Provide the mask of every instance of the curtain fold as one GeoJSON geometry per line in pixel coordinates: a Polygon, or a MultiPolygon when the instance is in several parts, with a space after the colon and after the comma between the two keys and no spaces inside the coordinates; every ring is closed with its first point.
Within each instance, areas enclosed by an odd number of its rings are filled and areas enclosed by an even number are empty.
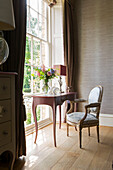
{"type": "Polygon", "coordinates": [[[6,71],[17,72],[18,74],[16,77],[15,88],[16,86],[15,93],[15,107],[16,125],[16,159],[21,156],[24,155],[26,155],[26,143],[25,139],[24,122],[26,118],[25,107],[23,103],[23,96],[22,92],[23,86],[24,68],[25,54],[26,36],[26,0],[15,0],[13,1],[14,7],[14,11],[15,23],[16,27],[15,30],[11,31],[8,31],[3,34],[5,34],[5,38],[8,43],[9,47],[9,55],[8,60],[4,63],[3,70],[6,71]]]}
{"type": "Polygon", "coordinates": [[[67,70],[67,78],[66,83],[69,88],[70,86],[70,91],[76,91],[76,61],[78,53],[78,47],[77,42],[78,44],[77,33],[77,27],[75,27],[77,23],[76,18],[75,12],[74,11],[74,7],[75,1],[71,0],[64,0],[63,3],[63,25],[64,41],[64,60],[67,70]],[[76,41],[75,38],[75,33],[76,35],[76,41]]]}
{"type": "Polygon", "coordinates": [[[75,0],[66,0],[66,1],[71,7],[71,9],[74,9],[74,6],[75,0]]]}
{"type": "MultiPolygon", "coordinates": [[[[67,71],[66,82],[68,88],[69,86],[69,91],[77,91],[77,76],[78,76],[77,72],[78,54],[78,33],[77,22],[77,18],[76,14],[75,7],[76,0],[62,0],[63,4],[63,27],[64,51],[64,62],[66,66],[67,71]]],[[[67,112],[70,107],[70,103],[71,102],[67,101],[67,105],[65,113],[67,112]]],[[[66,121],[66,116],[64,113],[64,124],[66,121]]]]}

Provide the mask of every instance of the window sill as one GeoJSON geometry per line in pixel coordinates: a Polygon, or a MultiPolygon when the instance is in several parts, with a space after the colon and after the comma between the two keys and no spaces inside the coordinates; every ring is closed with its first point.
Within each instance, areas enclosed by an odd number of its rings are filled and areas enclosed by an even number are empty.
{"type": "MultiPolygon", "coordinates": [[[[25,135],[27,136],[35,132],[35,123],[28,125],[25,127],[25,135]]],[[[40,129],[52,123],[51,119],[47,118],[47,119],[42,120],[36,123],[38,123],[38,129],[40,129]]]]}

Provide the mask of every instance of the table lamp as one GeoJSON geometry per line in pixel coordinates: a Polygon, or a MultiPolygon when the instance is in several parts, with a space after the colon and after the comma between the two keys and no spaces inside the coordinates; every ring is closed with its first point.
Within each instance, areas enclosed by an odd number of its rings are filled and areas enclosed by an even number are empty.
{"type": "Polygon", "coordinates": [[[54,65],[53,67],[56,71],[59,77],[59,83],[60,89],[60,93],[63,93],[62,88],[62,83],[63,85],[62,81],[62,77],[60,76],[66,76],[66,66],[62,65],[54,65]]]}
{"type": "Polygon", "coordinates": [[[15,27],[14,15],[13,10],[13,5],[12,0],[0,0],[0,65],[4,63],[7,59],[9,54],[9,48],[7,43],[4,38],[3,33],[2,31],[7,30],[13,30],[15,27]]]}

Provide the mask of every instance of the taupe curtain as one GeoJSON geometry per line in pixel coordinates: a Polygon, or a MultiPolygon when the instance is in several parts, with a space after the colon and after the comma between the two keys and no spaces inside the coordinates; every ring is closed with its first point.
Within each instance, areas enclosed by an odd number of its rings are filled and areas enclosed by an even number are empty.
{"type": "Polygon", "coordinates": [[[66,82],[68,87],[70,87],[70,91],[76,91],[76,72],[77,70],[75,64],[76,66],[78,52],[78,48],[77,41],[78,43],[77,34],[77,26],[76,15],[74,7],[75,3],[75,0],[63,0],[63,16],[64,38],[64,58],[65,64],[67,68],[67,78],[66,82]]]}
{"type": "MultiPolygon", "coordinates": [[[[6,41],[8,42],[9,48],[9,55],[8,59],[3,66],[3,70],[6,71],[17,72],[18,74],[16,77],[16,83],[15,81],[16,90],[15,95],[16,95],[15,99],[16,109],[15,107],[16,125],[16,158],[20,157],[18,156],[26,155],[26,144],[25,140],[24,121],[26,116],[25,111],[25,107],[23,104],[23,96],[22,92],[23,86],[24,68],[25,54],[26,33],[26,0],[14,0],[13,2],[14,6],[14,10],[15,22],[16,27],[15,30],[11,31],[4,32],[6,41]]],[[[13,128],[15,128],[14,126],[13,128]]]]}
{"type": "MultiPolygon", "coordinates": [[[[64,60],[66,67],[67,70],[66,83],[69,88],[69,91],[77,91],[77,72],[78,54],[78,39],[77,22],[77,18],[75,8],[75,4],[76,0],[62,0],[63,4],[63,23],[64,45],[64,60]]],[[[67,101],[65,114],[69,109],[70,107],[70,102],[68,101],[67,101]]],[[[66,122],[66,115],[64,115],[64,122],[66,122]]]]}

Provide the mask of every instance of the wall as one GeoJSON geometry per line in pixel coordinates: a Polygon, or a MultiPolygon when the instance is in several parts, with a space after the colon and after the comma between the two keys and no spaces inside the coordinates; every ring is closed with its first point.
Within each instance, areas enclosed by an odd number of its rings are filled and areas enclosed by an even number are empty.
{"type": "Polygon", "coordinates": [[[89,91],[95,86],[99,84],[101,84],[104,88],[104,93],[101,112],[102,114],[106,114],[113,115],[113,0],[80,0],[76,2],[75,17],[77,14],[78,32],[79,52],[77,65],[76,66],[78,69],[77,77],[77,81],[78,93],[79,97],[83,97],[87,98],[89,91]]]}

